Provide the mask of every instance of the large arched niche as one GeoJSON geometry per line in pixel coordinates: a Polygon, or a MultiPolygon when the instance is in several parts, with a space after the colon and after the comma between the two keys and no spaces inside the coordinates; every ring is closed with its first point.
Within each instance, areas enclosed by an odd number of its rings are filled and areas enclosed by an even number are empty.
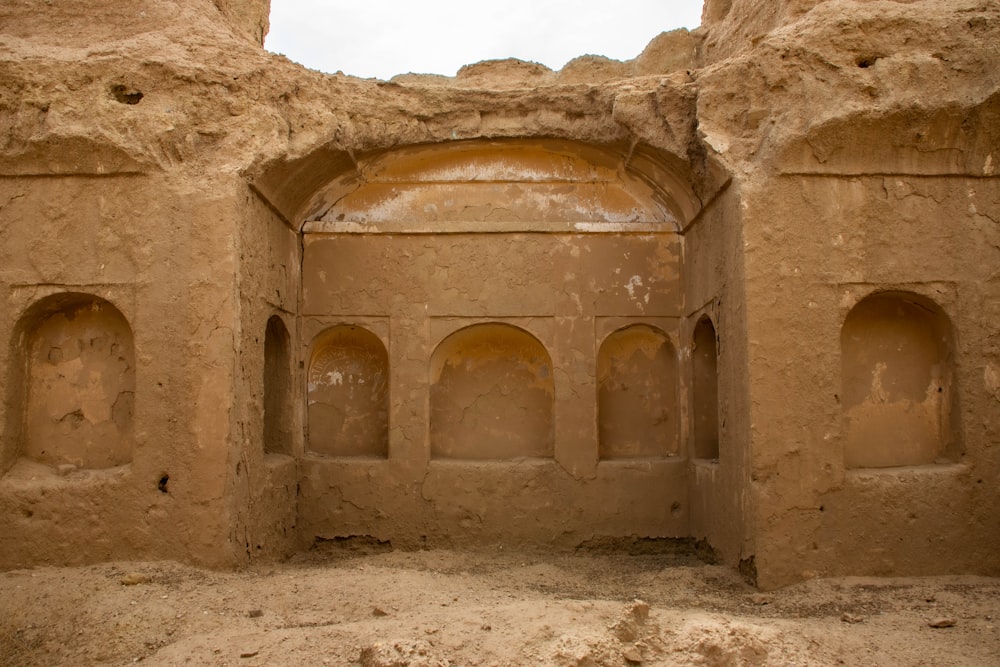
{"type": "Polygon", "coordinates": [[[131,326],[118,308],[103,298],[87,293],[62,293],[43,298],[28,308],[16,325],[11,347],[11,358],[21,360],[11,364],[8,391],[7,463],[17,456],[52,466],[71,465],[86,469],[105,469],[130,463],[133,455],[133,424],[136,378],[134,340],[131,326]]]}
{"type": "MultiPolygon", "coordinates": [[[[475,139],[417,145],[352,154],[323,147],[297,160],[272,164],[250,183],[298,231],[309,233],[419,231],[428,224],[436,231],[517,230],[522,223],[530,223],[532,229],[589,231],[593,224],[650,225],[665,231],[680,231],[690,223],[703,204],[695,193],[689,160],[642,144],[620,143],[598,145],[560,139],[540,139],[475,139]]],[[[713,187],[701,190],[717,190],[722,184],[721,176],[713,187]]]]}
{"type": "Polygon", "coordinates": [[[547,351],[534,336],[515,326],[496,323],[471,325],[450,335],[439,344],[432,355],[430,370],[430,437],[432,458],[445,459],[501,460],[552,457],[554,452],[554,383],[552,363],[547,351]]]}
{"type": "Polygon", "coordinates": [[[841,332],[841,397],[845,438],[845,464],[847,468],[904,466],[926,464],[953,457],[958,444],[953,416],[954,348],[951,323],[944,312],[929,299],[913,293],[890,291],[869,295],[854,306],[846,316],[841,332]]]}
{"type": "Polygon", "coordinates": [[[385,458],[388,454],[389,361],[386,347],[375,334],[360,326],[338,325],[324,331],[313,342],[307,375],[308,452],[328,456],[361,456],[385,458]]]}
{"type": "Polygon", "coordinates": [[[599,449],[601,459],[659,458],[678,455],[679,425],[677,354],[668,336],[658,328],[649,325],[637,324],[618,329],[602,342],[598,355],[597,370],[599,449]]]}

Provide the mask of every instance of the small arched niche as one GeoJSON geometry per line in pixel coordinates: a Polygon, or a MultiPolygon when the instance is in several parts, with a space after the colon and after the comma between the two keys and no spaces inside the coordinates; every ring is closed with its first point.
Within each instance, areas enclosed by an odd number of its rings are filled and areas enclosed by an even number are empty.
{"type": "Polygon", "coordinates": [[[292,454],[292,386],[291,377],[290,338],[283,320],[275,314],[267,322],[264,341],[264,372],[263,383],[264,405],[264,448],[266,453],[292,454]]]}
{"type": "Polygon", "coordinates": [[[324,331],[314,342],[309,364],[307,393],[308,411],[308,452],[332,456],[388,457],[388,356],[385,346],[375,334],[359,326],[341,325],[324,331]]]}
{"type": "Polygon", "coordinates": [[[696,459],[719,459],[718,379],[718,362],[717,339],[715,327],[708,316],[703,316],[696,324],[692,338],[693,404],[692,408],[693,420],[693,454],[696,459]]]}
{"type": "Polygon", "coordinates": [[[902,292],[882,292],[866,297],[851,309],[844,322],[841,333],[842,386],[841,396],[845,437],[845,464],[848,468],[908,466],[932,463],[951,453],[955,442],[952,421],[953,343],[950,321],[938,306],[928,299],[915,294],[902,292]]]}
{"type": "Polygon", "coordinates": [[[529,333],[511,325],[491,323],[474,325],[449,335],[432,354],[430,384],[430,436],[432,457],[453,459],[506,460],[524,457],[552,457],[554,450],[553,412],[554,386],[551,360],[543,345],[529,333]]]}
{"type": "Polygon", "coordinates": [[[132,329],[123,314],[111,303],[93,294],[72,293],[49,296],[32,306],[19,323],[15,346],[26,357],[20,397],[15,402],[23,406],[20,455],[48,465],[68,464],[87,469],[104,469],[126,464],[132,461],[135,384],[135,355],[132,329]]]}
{"type": "Polygon", "coordinates": [[[600,459],[648,458],[674,456],[678,451],[677,361],[675,349],[664,332],[649,325],[633,325],[614,332],[601,344],[598,357],[598,410],[600,459]]]}

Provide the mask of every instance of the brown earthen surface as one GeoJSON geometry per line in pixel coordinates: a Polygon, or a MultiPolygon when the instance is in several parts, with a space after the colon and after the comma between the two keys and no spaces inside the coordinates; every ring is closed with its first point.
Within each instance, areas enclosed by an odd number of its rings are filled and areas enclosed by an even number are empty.
{"type": "Polygon", "coordinates": [[[702,28],[660,35],[632,62],[581,57],[559,72],[514,60],[470,65],[453,78],[405,74],[388,82],[314,73],[261,49],[267,2],[58,2],[27,0],[0,6],[0,336],[4,389],[0,462],[0,568],[158,557],[227,568],[284,558],[319,541],[365,535],[400,546],[540,546],[564,549],[606,540],[671,538],[690,541],[765,590],[822,575],[1000,574],[1000,336],[1000,180],[1000,8],[988,0],[707,2],[702,28]]]}
{"type": "Polygon", "coordinates": [[[610,552],[549,553],[510,551],[395,551],[373,542],[360,546],[349,541],[322,545],[283,564],[233,573],[207,571],[174,563],[114,562],[79,568],[44,567],[0,573],[0,593],[11,610],[0,617],[0,651],[7,663],[31,667],[58,664],[231,665],[361,665],[365,667],[522,666],[626,667],[632,665],[780,667],[891,664],[975,667],[993,664],[1000,648],[1000,584],[994,579],[970,576],[884,579],[873,578],[817,579],[763,595],[748,585],[730,567],[705,565],[689,555],[638,543],[610,552]]]}

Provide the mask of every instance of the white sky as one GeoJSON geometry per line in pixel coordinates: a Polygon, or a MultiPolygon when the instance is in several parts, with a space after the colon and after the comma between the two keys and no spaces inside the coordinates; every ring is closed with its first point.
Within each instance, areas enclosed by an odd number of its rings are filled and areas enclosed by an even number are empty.
{"type": "Polygon", "coordinates": [[[388,79],[397,74],[410,72],[454,75],[460,66],[488,59],[512,57],[541,63],[553,69],[560,69],[567,61],[579,55],[593,54],[621,60],[635,58],[655,35],[678,27],[694,28],[699,26],[703,0],[495,0],[486,3],[473,0],[271,0],[270,30],[265,43],[266,49],[282,54],[310,68],[331,73],[339,71],[360,77],[388,79]]]}

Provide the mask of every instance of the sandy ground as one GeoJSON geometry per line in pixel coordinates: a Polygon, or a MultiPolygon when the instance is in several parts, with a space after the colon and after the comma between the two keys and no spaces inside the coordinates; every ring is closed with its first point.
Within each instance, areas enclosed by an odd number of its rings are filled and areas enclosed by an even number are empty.
{"type": "Polygon", "coordinates": [[[758,593],[727,568],[702,564],[693,555],[674,549],[633,549],[567,554],[511,552],[395,551],[372,544],[329,544],[285,563],[248,572],[214,572],[171,563],[114,563],[72,568],[41,568],[0,573],[0,664],[5,666],[122,664],[185,665],[347,665],[384,666],[491,665],[971,665],[1000,665],[1000,580],[970,576],[892,579],[851,578],[816,580],[770,593],[758,593]]]}

